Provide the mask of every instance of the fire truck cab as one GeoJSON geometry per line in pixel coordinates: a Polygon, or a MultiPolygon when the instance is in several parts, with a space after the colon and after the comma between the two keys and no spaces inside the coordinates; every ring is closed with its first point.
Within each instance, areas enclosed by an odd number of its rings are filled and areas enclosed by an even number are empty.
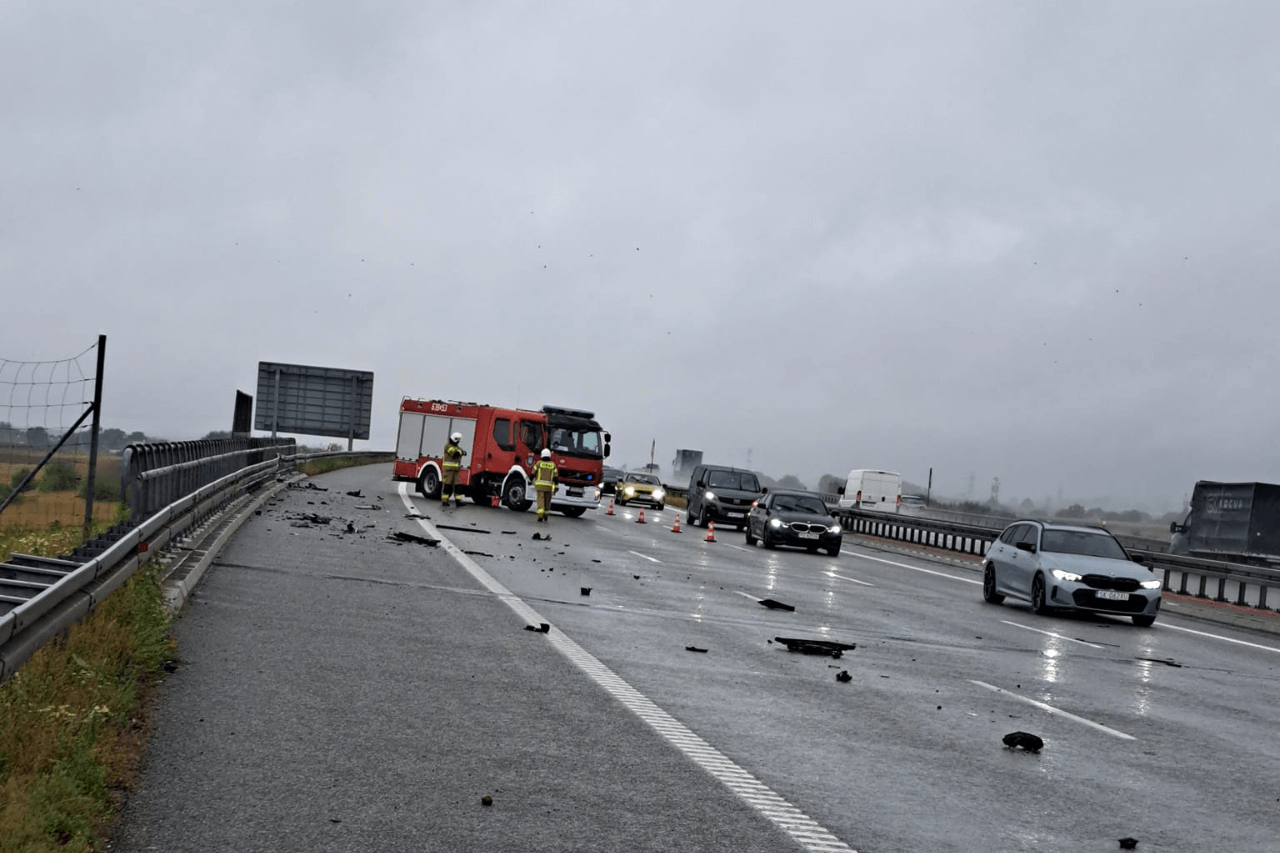
{"type": "Polygon", "coordinates": [[[603,460],[610,454],[610,434],[604,431],[591,412],[547,406],[540,411],[503,408],[480,404],[409,398],[402,399],[393,479],[415,481],[419,492],[430,499],[440,497],[442,451],[450,433],[462,433],[461,447],[467,452],[459,473],[459,490],[481,506],[490,506],[494,497],[513,511],[526,511],[536,499],[529,472],[544,448],[550,448],[559,472],[557,488],[552,500],[552,509],[574,518],[600,505],[603,460]]]}

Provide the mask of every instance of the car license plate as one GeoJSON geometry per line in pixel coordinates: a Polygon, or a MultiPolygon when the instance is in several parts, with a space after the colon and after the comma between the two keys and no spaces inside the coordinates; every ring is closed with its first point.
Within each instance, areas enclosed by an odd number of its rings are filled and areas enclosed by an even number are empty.
{"type": "Polygon", "coordinates": [[[745,513],[735,512],[727,512],[726,515],[729,518],[741,518],[745,517],[745,513]]]}
{"type": "Polygon", "coordinates": [[[1126,601],[1130,598],[1128,593],[1108,590],[1099,590],[1095,592],[1096,598],[1121,601],[1126,601]]]}
{"type": "Polygon", "coordinates": [[[584,493],[582,488],[570,488],[566,490],[569,497],[581,497],[584,493]]]}
{"type": "Polygon", "coordinates": [[[811,532],[805,532],[798,535],[800,539],[819,539],[819,534],[811,532]]]}

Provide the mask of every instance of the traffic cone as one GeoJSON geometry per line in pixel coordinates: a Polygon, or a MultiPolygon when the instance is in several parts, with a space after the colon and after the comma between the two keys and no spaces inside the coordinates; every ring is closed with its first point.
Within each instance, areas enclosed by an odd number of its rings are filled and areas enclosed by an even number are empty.
{"type": "Polygon", "coordinates": [[[611,498],[606,514],[610,516],[615,515],[614,508],[614,502],[612,498],[611,498]]]}
{"type": "Polygon", "coordinates": [[[675,520],[672,528],[672,532],[681,533],[680,520],[680,516],[678,512],[675,517],[675,520]]]}
{"type": "Polygon", "coordinates": [[[714,542],[716,541],[714,533],[714,521],[708,521],[708,532],[705,538],[705,542],[714,542]]]}
{"type": "Polygon", "coordinates": [[[636,522],[641,524],[646,523],[643,509],[641,509],[636,522]]]}
{"type": "Polygon", "coordinates": [[[500,499],[498,495],[491,495],[491,507],[496,508],[500,507],[500,499]]]}

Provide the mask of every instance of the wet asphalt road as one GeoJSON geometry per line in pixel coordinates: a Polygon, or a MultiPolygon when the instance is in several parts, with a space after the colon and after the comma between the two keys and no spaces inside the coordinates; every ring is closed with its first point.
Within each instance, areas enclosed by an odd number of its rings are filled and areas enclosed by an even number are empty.
{"type": "Polygon", "coordinates": [[[116,850],[618,850],[1103,851],[1136,836],[1140,850],[1276,851],[1280,813],[1280,636],[1189,617],[1210,606],[1171,600],[1154,628],[1141,630],[1120,619],[1036,618],[1026,607],[984,605],[975,564],[848,543],[840,557],[746,547],[739,532],[670,529],[676,513],[626,508],[538,525],[532,515],[472,506],[441,511],[392,482],[384,465],[315,477],[329,492],[289,488],[247,521],[212,565],[176,624],[182,664],[161,691],[150,753],[113,845],[116,850]],[[857,643],[840,660],[792,653],[772,639],[783,635],[857,643]],[[1000,738],[1014,729],[1038,733],[1047,745],[1038,756],[1005,749],[1000,738]],[[430,524],[460,550],[390,541],[391,531],[430,535],[430,524]],[[309,512],[334,517],[324,526],[299,520],[309,512]],[[539,619],[553,625],[550,635],[523,630],[539,619]],[[765,608],[762,598],[793,605],[794,613],[765,608]]]}

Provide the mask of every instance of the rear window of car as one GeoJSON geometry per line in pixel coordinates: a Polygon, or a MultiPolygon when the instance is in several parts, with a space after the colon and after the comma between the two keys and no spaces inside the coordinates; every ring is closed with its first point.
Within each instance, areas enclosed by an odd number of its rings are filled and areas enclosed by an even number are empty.
{"type": "Polygon", "coordinates": [[[1117,559],[1127,559],[1124,550],[1114,538],[1107,534],[1082,531],[1045,530],[1041,538],[1041,550],[1047,552],[1061,553],[1117,559]]]}

